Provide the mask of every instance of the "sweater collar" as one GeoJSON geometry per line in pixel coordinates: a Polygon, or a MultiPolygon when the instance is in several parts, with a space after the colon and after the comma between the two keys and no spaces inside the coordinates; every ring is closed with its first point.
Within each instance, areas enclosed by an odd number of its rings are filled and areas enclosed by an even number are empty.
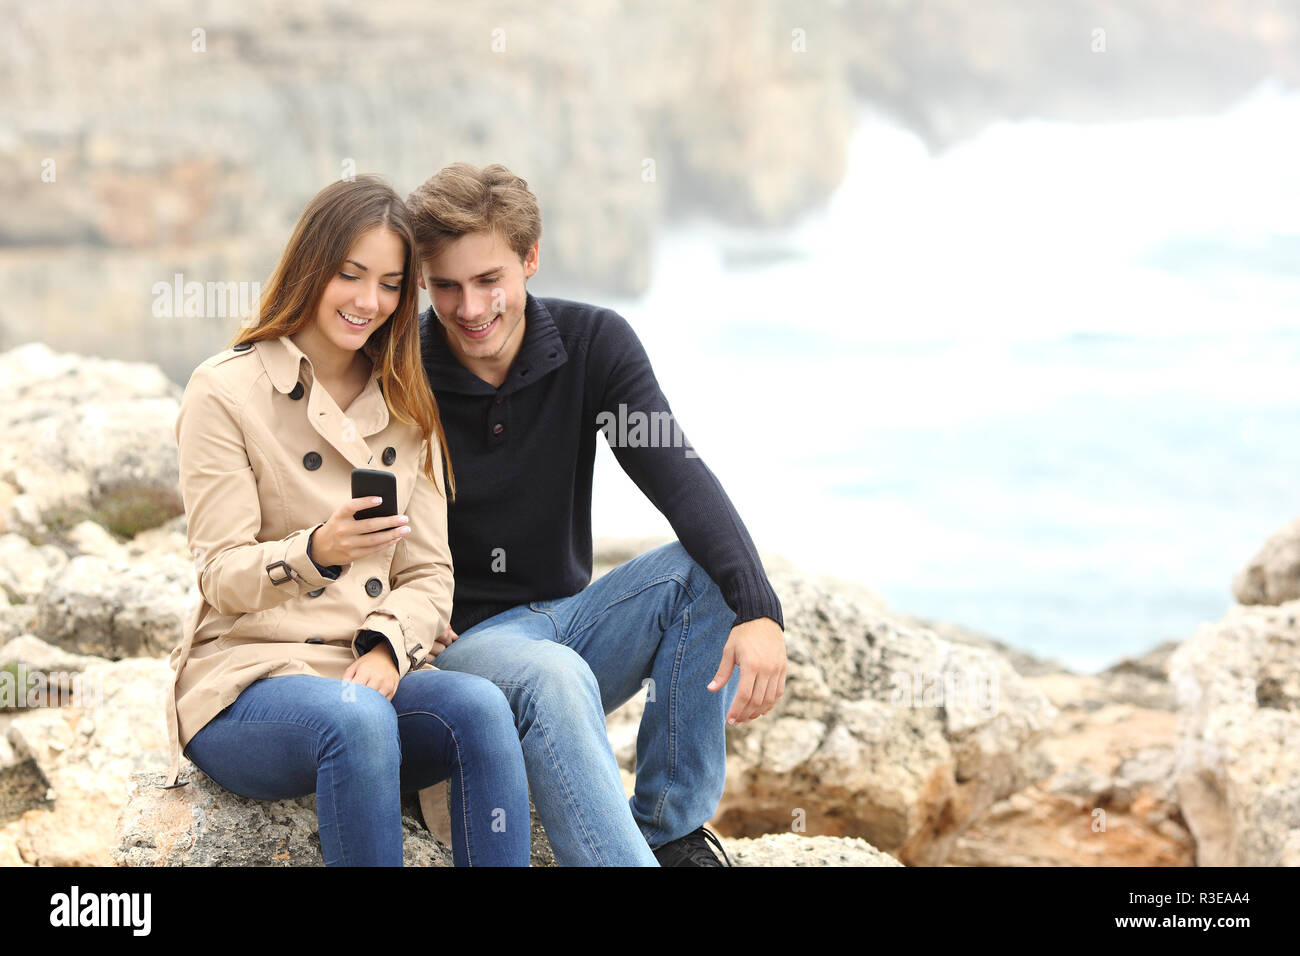
{"type": "Polygon", "coordinates": [[[434,390],[473,395],[508,395],[537,381],[565,363],[568,356],[559,331],[546,305],[531,293],[526,293],[524,339],[501,387],[497,389],[475,375],[461,364],[447,344],[445,332],[430,307],[421,314],[419,324],[423,363],[434,390]]]}

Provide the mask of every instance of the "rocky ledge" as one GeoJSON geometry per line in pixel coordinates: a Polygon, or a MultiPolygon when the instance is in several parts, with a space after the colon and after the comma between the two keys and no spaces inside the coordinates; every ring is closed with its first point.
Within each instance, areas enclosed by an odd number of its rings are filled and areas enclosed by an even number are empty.
{"type": "MultiPolygon", "coordinates": [[[[810,577],[771,555],[765,558],[786,613],[789,668],[785,694],[769,716],[728,731],[728,781],[713,826],[740,865],[1294,865],[1300,862],[1300,603],[1299,520],[1282,529],[1238,576],[1238,604],[1191,636],[1093,675],[1074,674],[956,625],[922,621],[894,611],[862,585],[810,577]]],[[[175,495],[174,392],[156,368],[54,354],[41,345],[0,354],[0,408],[6,427],[0,446],[0,865],[227,865],[320,862],[311,797],[263,804],[230,795],[186,764],[191,786],[167,792],[152,787],[167,765],[163,704],[171,673],[165,659],[198,592],[175,495]],[[68,455],[60,438],[89,428],[97,446],[68,455]],[[128,428],[114,423],[126,406],[138,416],[128,428]]],[[[436,804],[406,806],[407,861],[440,866],[449,858],[436,804]]],[[[654,704],[644,691],[608,716],[610,744],[630,780],[639,715],[654,704]]],[[[597,574],[659,542],[598,542],[597,574]]],[[[535,863],[549,861],[543,832],[535,830],[535,863]]]]}

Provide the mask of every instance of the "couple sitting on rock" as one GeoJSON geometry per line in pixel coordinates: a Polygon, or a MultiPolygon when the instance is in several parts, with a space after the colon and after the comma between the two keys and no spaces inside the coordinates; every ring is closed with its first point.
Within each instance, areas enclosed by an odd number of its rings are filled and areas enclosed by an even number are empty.
{"type": "Polygon", "coordinates": [[[248,798],[274,800],[315,793],[322,851],[327,865],[401,865],[401,795],[449,780],[453,852],[456,865],[528,865],[529,793],[561,865],[719,865],[703,825],[715,812],[725,784],[725,726],[765,715],[783,692],[786,664],[781,608],[748,533],[717,479],[687,445],[640,441],[602,429],[620,465],[671,524],[680,540],[635,558],[592,583],[591,494],[597,423],[641,415],[676,426],[641,344],[626,320],[608,309],[527,294],[525,281],[539,269],[539,205],[525,182],[502,167],[452,164],[420,186],[406,202],[374,176],[332,183],[308,203],[264,292],[256,323],[246,322],[229,349],[200,363],[187,383],[176,427],[181,486],[201,598],[170,661],[176,673],[167,712],[173,755],[167,785],[177,787],[181,752],[218,784],[248,798]],[[635,793],[627,799],[603,718],[649,682],[650,690],[638,735],[635,793]],[[381,499],[352,496],[352,469],[387,470],[397,479],[396,517],[354,517],[381,499]],[[417,282],[433,305],[418,315],[417,282]]]}

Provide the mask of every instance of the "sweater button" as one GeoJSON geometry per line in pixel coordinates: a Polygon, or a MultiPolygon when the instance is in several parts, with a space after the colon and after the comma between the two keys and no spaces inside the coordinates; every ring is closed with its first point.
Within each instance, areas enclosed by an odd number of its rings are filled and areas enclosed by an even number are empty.
{"type": "Polygon", "coordinates": [[[289,394],[289,398],[296,401],[301,399],[305,392],[304,388],[301,382],[297,382],[289,394]]]}
{"type": "Polygon", "coordinates": [[[306,454],[303,459],[303,465],[307,470],[312,471],[319,469],[322,463],[322,458],[317,452],[311,451],[306,454]]]}
{"type": "Polygon", "coordinates": [[[391,446],[385,448],[382,454],[382,462],[386,465],[392,465],[396,458],[397,453],[395,448],[391,446]]]}
{"type": "Polygon", "coordinates": [[[383,592],[383,585],[379,578],[373,577],[366,581],[365,586],[365,590],[368,595],[372,597],[377,597],[383,592]]]}
{"type": "Polygon", "coordinates": [[[503,433],[504,427],[501,423],[497,423],[492,426],[492,433],[494,436],[498,436],[503,433]]]}

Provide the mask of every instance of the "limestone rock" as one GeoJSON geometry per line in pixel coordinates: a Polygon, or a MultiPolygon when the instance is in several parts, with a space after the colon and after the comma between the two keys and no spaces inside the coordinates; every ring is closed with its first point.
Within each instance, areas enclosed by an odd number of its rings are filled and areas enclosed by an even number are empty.
{"type": "Polygon", "coordinates": [[[56,575],[67,565],[68,556],[57,547],[47,545],[37,547],[20,535],[10,532],[0,536],[0,589],[12,603],[30,604],[38,598],[50,578],[56,575]]]}
{"type": "Polygon", "coordinates": [[[49,644],[30,634],[23,634],[0,646],[0,668],[10,665],[22,665],[31,671],[81,673],[89,665],[107,663],[105,659],[96,656],[75,654],[49,644]]]}
{"type": "Polygon", "coordinates": [[[722,838],[723,844],[733,864],[739,867],[773,866],[822,867],[898,867],[904,864],[861,839],[819,836],[804,836],[792,833],[773,833],[754,838],[722,838]]]}
{"type": "Polygon", "coordinates": [[[1198,866],[1300,866],[1300,625],[1300,600],[1276,605],[1233,606],[1222,620],[1201,626],[1173,655],[1169,666],[1179,705],[1175,772],[1178,802],[1196,840],[1198,866]]]}
{"type": "Polygon", "coordinates": [[[982,648],[942,641],[929,630],[915,629],[807,577],[778,573],[771,577],[784,606],[789,662],[785,695],[764,719],[729,729],[728,784],[716,820],[721,832],[735,836],[789,831],[793,820],[801,821],[810,835],[857,836],[908,864],[944,863],[957,835],[996,802],[1042,775],[1043,763],[1036,749],[1057,711],[1002,658],[982,648]]]}
{"type": "Polygon", "coordinates": [[[7,604],[0,600],[0,647],[19,636],[30,633],[34,630],[37,616],[37,607],[33,604],[7,604]]]}
{"type": "Polygon", "coordinates": [[[125,552],[128,558],[138,558],[150,555],[166,555],[190,561],[191,557],[188,546],[186,515],[180,514],[163,524],[140,532],[125,545],[125,552]]]}
{"type": "Polygon", "coordinates": [[[182,639],[184,623],[198,598],[193,563],[173,554],[149,555],[137,558],[121,558],[110,561],[89,554],[73,558],[59,576],[45,588],[37,603],[36,633],[46,641],[74,651],[115,659],[140,655],[165,656],[182,639]]]}
{"type": "MultiPolygon", "coordinates": [[[[901,621],[913,627],[930,630],[938,637],[951,643],[966,644],[991,651],[1008,661],[1015,671],[1023,677],[1032,677],[1046,674],[1067,672],[1067,668],[1058,661],[1036,657],[989,636],[952,622],[938,621],[892,612],[901,621]]],[[[837,585],[837,592],[844,590],[837,585]]],[[[880,609],[885,610],[882,602],[880,609]]]]}
{"type": "Polygon", "coordinates": [[[1234,578],[1233,593],[1241,604],[1262,604],[1275,605],[1300,598],[1300,518],[1296,518],[1272,535],[1258,553],[1234,578]]]}
{"type": "Polygon", "coordinates": [[[7,737],[19,758],[31,761],[41,778],[48,783],[48,804],[25,811],[19,819],[0,830],[0,842],[11,841],[26,862],[42,865],[110,866],[109,850],[116,843],[118,814],[126,802],[131,774],[166,766],[169,760],[163,700],[172,673],[165,660],[135,659],[86,666],[81,676],[93,690],[87,706],[36,709],[17,714],[9,725],[7,737]]]}
{"type": "Polygon", "coordinates": [[[89,555],[99,557],[109,561],[120,560],[125,557],[125,550],[120,542],[100,524],[90,520],[83,520],[66,533],[66,539],[79,555],[89,555]]]}
{"type": "Polygon", "coordinates": [[[180,391],[154,364],[121,362],[52,352],[46,345],[32,343],[0,354],[0,482],[14,491],[0,520],[0,529],[55,541],[86,519],[96,517],[102,525],[133,529],[160,523],[180,511],[174,429],[180,391]]]}
{"type": "Polygon", "coordinates": [[[1105,698],[1110,702],[1130,704],[1135,707],[1173,712],[1176,708],[1176,699],[1168,674],[1169,661],[1181,642],[1168,641],[1135,658],[1125,658],[1100,672],[1096,677],[1104,687],[1105,698]]]}
{"type": "MultiPolygon", "coordinates": [[[[188,785],[168,790],[158,789],[163,773],[136,773],[131,776],[129,794],[119,822],[120,835],[111,853],[114,863],[125,866],[320,866],[324,864],[319,839],[314,795],[289,800],[265,801],[246,799],[226,790],[186,762],[188,785]]],[[[411,813],[403,813],[403,862],[405,866],[451,866],[451,848],[441,843],[411,813]]]]}
{"type": "Polygon", "coordinates": [[[1173,775],[1176,717],[1170,708],[1137,706],[1127,700],[1133,685],[1102,675],[1061,674],[1044,675],[1029,679],[1059,710],[1051,732],[1040,746],[1048,771],[1024,790],[994,804],[985,815],[959,836],[948,863],[969,866],[1188,866],[1194,864],[1194,842],[1177,805],[1173,775]]]}

